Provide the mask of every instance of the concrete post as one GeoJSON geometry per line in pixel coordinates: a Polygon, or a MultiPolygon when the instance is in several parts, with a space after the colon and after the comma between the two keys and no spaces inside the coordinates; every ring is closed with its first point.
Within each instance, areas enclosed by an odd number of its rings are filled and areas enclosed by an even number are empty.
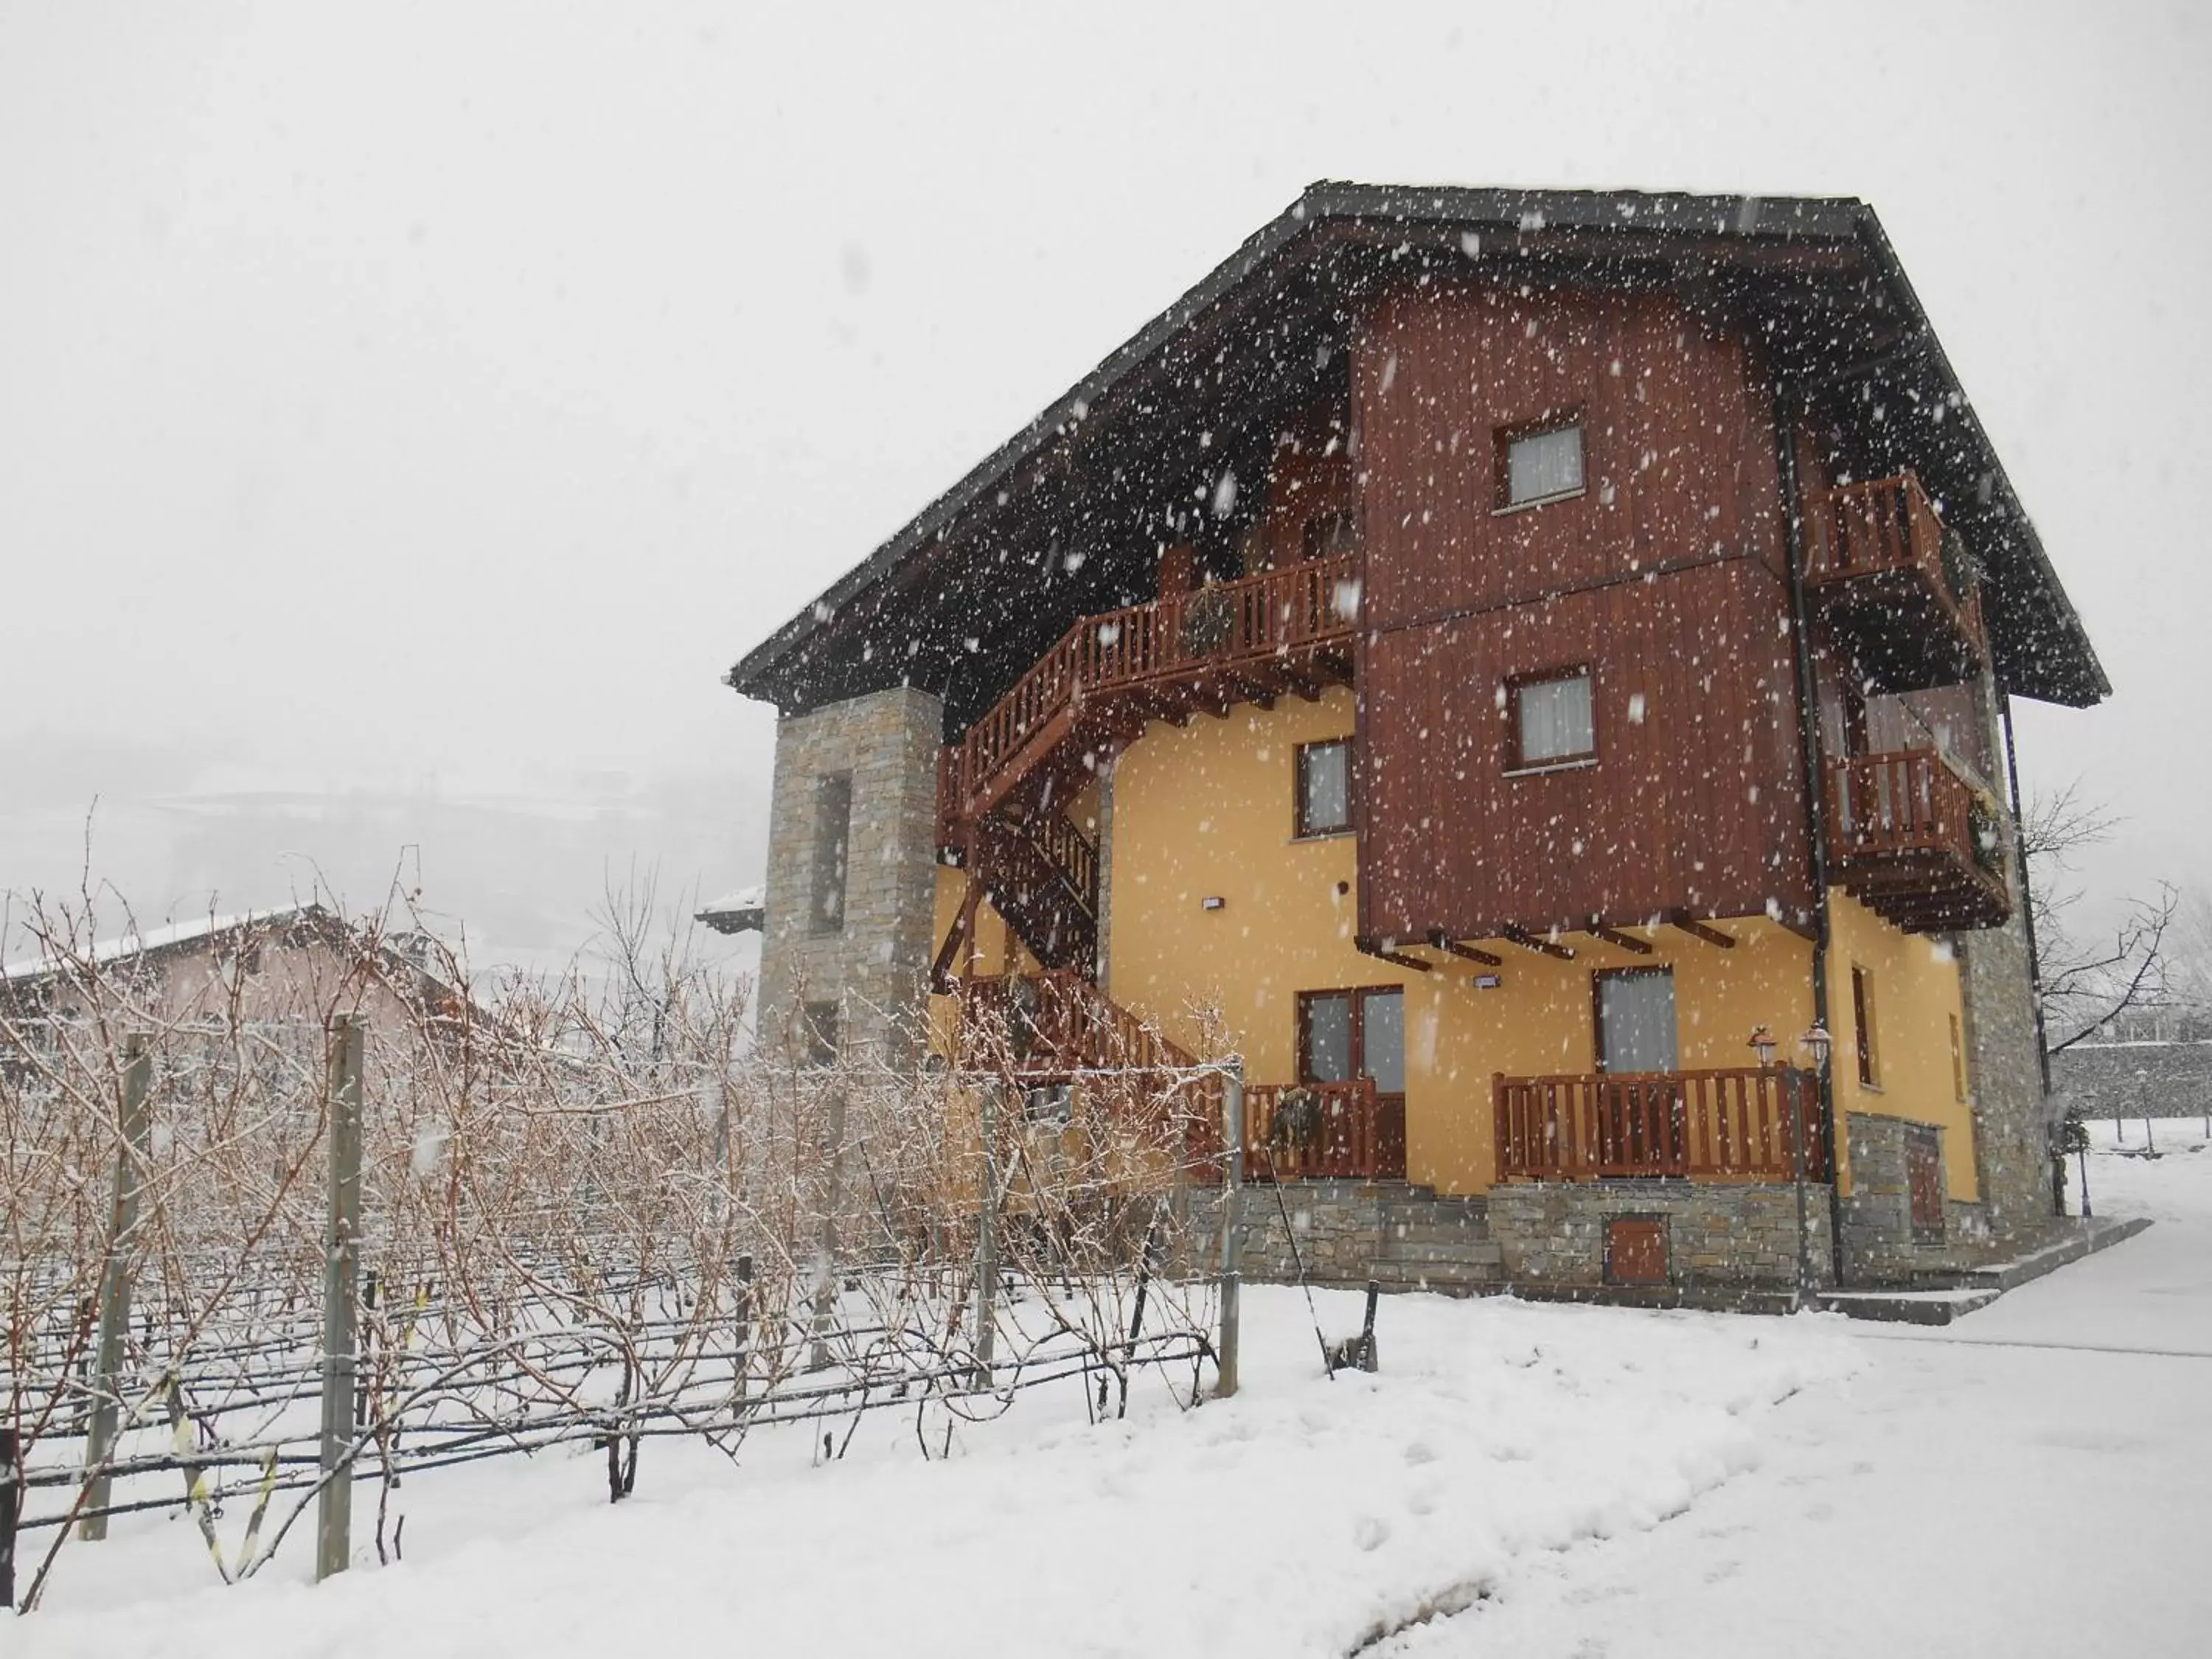
{"type": "Polygon", "coordinates": [[[1224,1078],[1223,1103],[1224,1146],[1220,1246],[1219,1329],[1217,1353],[1218,1375],[1215,1395],[1219,1399],[1234,1395],[1239,1385],[1241,1233],[1238,1224],[1243,1172],[1245,1103],[1243,1063],[1239,1058],[1230,1060],[1224,1078]]]}
{"type": "Polygon", "coordinates": [[[316,1576],[319,1582],[346,1569],[349,1562],[352,1409],[357,1369],[357,1287],[362,1207],[363,1024],[357,1016],[338,1016],[331,1027],[328,1059],[329,1210],[325,1243],[320,1456],[324,1483],[318,1502],[316,1576]]]}
{"type": "MultiPolygon", "coordinates": [[[[121,1134],[117,1151],[110,1240],[101,1281],[93,1401],[86,1446],[87,1471],[97,1471],[111,1458],[119,1426],[121,1374],[130,1316],[131,1281],[129,1256],[133,1247],[149,1134],[150,1038],[143,1032],[125,1034],[120,1048],[123,1061],[121,1134]]],[[[88,1484],[84,1507],[92,1511],[104,1510],[111,1498],[111,1480],[105,1473],[96,1473],[88,1484]]],[[[107,1536],[106,1516],[92,1512],[79,1523],[80,1539],[94,1542],[107,1536]]]]}

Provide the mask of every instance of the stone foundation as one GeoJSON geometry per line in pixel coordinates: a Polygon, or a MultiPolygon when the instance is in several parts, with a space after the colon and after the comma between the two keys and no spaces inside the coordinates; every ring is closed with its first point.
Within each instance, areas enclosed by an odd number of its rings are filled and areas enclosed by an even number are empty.
{"type": "Polygon", "coordinates": [[[1907,1131],[1915,1127],[1905,1121],[1853,1113],[1847,1121],[1852,1190],[1841,1204],[1845,1282],[1853,1285],[1900,1285],[1952,1276],[1999,1259],[2008,1252],[1991,1225],[1985,1206],[1946,1199],[1942,1237],[1923,1240],[1913,1237],[1905,1147],[1907,1131]]]}
{"type": "MultiPolygon", "coordinates": [[[[1796,1190],[1790,1184],[1613,1181],[1498,1185],[1486,1197],[1490,1236],[1501,1250],[1504,1274],[1510,1284],[1550,1290],[1598,1287],[1607,1283],[1606,1243],[1608,1221],[1617,1218],[1657,1218],[1667,1224],[1668,1282],[1678,1288],[1789,1288],[1796,1283],[1799,1230],[1796,1190]]],[[[1829,1192],[1825,1185],[1807,1182],[1804,1191],[1806,1247],[1815,1285],[1829,1279],[1829,1192]]]]}

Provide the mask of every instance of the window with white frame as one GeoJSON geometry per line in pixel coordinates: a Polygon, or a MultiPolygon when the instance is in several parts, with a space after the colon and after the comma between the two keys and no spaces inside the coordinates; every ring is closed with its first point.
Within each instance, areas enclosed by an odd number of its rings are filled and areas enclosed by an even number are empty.
{"type": "Polygon", "coordinates": [[[1589,669],[1577,667],[1521,679],[1509,684],[1510,767],[1521,769],[1561,764],[1593,758],[1595,751],[1592,685],[1589,669]]]}
{"type": "Polygon", "coordinates": [[[1502,437],[1501,508],[1522,507],[1580,495],[1584,488],[1583,428],[1578,421],[1540,429],[1505,434],[1502,437]]]}

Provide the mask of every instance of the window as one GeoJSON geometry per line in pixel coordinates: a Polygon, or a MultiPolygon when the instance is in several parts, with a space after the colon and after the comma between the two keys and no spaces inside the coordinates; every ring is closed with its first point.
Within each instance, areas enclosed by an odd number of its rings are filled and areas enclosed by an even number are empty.
{"type": "Polygon", "coordinates": [[[806,1066],[824,1069],[836,1064],[839,1044],[839,1006],[835,1001],[805,1003],[803,1009],[802,1036],[806,1066]]]}
{"type": "Polygon", "coordinates": [[[1344,1083],[1363,1076],[1372,1080],[1375,1096],[1374,1150],[1376,1174],[1383,1179],[1403,1179],[1406,1173],[1406,1072],[1404,995],[1397,986],[1302,993],[1297,999],[1297,1079],[1304,1084],[1344,1083]]]}
{"type": "Polygon", "coordinates": [[[1310,994],[1301,999],[1300,1080],[1306,1082],[1337,1082],[1348,1080],[1353,1075],[1353,992],[1310,994]]]}
{"type": "Polygon", "coordinates": [[[1318,512],[1306,520],[1303,527],[1303,556],[1306,560],[1323,559],[1355,551],[1358,545],[1358,520],[1352,512],[1343,508],[1318,512]]]}
{"type": "Polygon", "coordinates": [[[1851,972],[1851,988],[1859,1083],[1869,1087],[1880,1087],[1879,1060],[1874,988],[1870,973],[1854,963],[1851,972]]]}
{"type": "Polygon", "coordinates": [[[1506,431],[1499,434],[1499,510],[1507,511],[1579,495],[1584,489],[1583,431],[1578,417],[1571,422],[1534,430],[1506,431]]]}
{"type": "Polygon", "coordinates": [[[1349,740],[1339,739],[1299,745],[1296,752],[1297,774],[1296,833],[1300,837],[1340,834],[1352,830],[1350,760],[1351,746],[1349,740]]]}
{"type": "Polygon", "coordinates": [[[1606,1073],[1664,1073],[1677,1070],[1678,1058],[1674,988],[1671,968],[1640,968],[1599,971],[1594,977],[1595,1046],[1597,1067],[1606,1073]]]}
{"type": "Polygon", "coordinates": [[[1377,1096],[1402,1097],[1405,1091],[1404,999],[1401,988],[1392,987],[1301,994],[1299,1000],[1299,1076],[1306,1083],[1345,1082],[1360,1075],[1373,1079],[1377,1096]]]}
{"type": "Polygon", "coordinates": [[[1575,668],[1509,682],[1510,769],[1524,769],[1593,759],[1595,753],[1592,686],[1589,670],[1575,668]]]}
{"type": "Polygon", "coordinates": [[[1968,1098],[1966,1061],[1960,1017],[1954,1014],[1948,1017],[1950,1043],[1955,1100],[1963,1104],[1968,1098]]]}
{"type": "Polygon", "coordinates": [[[841,933],[843,922],[853,798],[853,780],[849,773],[824,775],[816,780],[815,836],[811,887],[810,931],[817,935],[841,933]]]}

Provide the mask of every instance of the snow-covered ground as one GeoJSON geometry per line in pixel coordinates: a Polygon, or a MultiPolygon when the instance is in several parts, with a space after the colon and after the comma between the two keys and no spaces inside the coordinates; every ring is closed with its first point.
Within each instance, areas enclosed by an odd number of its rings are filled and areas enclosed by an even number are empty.
{"type": "MultiPolygon", "coordinates": [[[[819,1466],[800,1431],[755,1437],[736,1468],[702,1449],[648,1443],[634,1500],[610,1508],[590,1454],[421,1475],[403,1492],[408,1559],[310,1586],[304,1533],[261,1580],[222,1589],[187,1520],[120,1521],[108,1543],[67,1547],[42,1611],[0,1629],[0,1652],[27,1656],[363,1656],[691,1654],[1300,1654],[1727,1655],[1734,1653],[2195,1654],[2212,1649],[2212,1581],[2193,1566],[2212,1532],[2212,1152],[2177,1124],[2172,1156],[2092,1159],[2099,1212],[2157,1216],[2151,1231],[1942,1329],[1397,1297],[1382,1304],[1380,1374],[1325,1379],[1297,1291],[1248,1291],[1244,1394],[1186,1414],[1155,1383],[1121,1422],[1091,1426],[1074,1383],[1029,1394],[999,1421],[962,1427],[949,1461],[924,1462],[911,1416],[872,1415],[842,1462],[819,1466]]],[[[1356,1326],[1356,1297],[1319,1298],[1332,1334],[1356,1326]]]]}

